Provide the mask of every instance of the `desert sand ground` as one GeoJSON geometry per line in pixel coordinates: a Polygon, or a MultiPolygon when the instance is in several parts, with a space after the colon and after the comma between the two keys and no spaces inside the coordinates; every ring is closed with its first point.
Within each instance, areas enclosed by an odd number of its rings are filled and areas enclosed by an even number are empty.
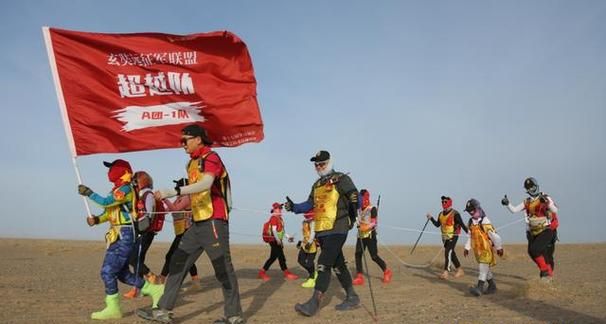
{"type": "MultiPolygon", "coordinates": [[[[441,254],[431,262],[440,251],[440,246],[420,246],[411,257],[409,246],[380,247],[380,253],[394,271],[393,282],[385,286],[380,281],[381,273],[379,267],[368,258],[378,323],[606,323],[606,243],[576,245],[560,244],[557,248],[556,279],[549,285],[538,280],[538,272],[527,256],[524,245],[507,245],[505,255],[493,270],[498,287],[497,294],[474,297],[468,293],[468,288],[476,282],[476,264],[472,257],[463,258],[461,244],[457,247],[466,275],[462,278],[444,281],[437,278],[442,262],[441,254]]],[[[99,272],[104,252],[104,242],[78,241],[0,239],[0,290],[2,294],[0,305],[0,323],[90,323],[89,314],[103,307],[104,292],[99,272]]],[[[239,281],[243,311],[249,323],[373,323],[373,305],[368,285],[356,287],[364,306],[348,312],[336,312],[334,308],[345,296],[334,276],[319,313],[311,319],[300,316],[293,309],[294,304],[308,299],[312,291],[299,286],[302,280],[286,281],[282,278],[277,262],[268,273],[273,278],[265,283],[256,278],[258,270],[268,255],[268,247],[261,245],[232,245],[232,254],[239,281]]],[[[210,323],[223,314],[222,295],[205,254],[197,262],[202,276],[200,289],[192,288],[189,277],[185,281],[183,293],[175,310],[175,323],[210,323]]],[[[144,297],[121,302],[125,318],[114,323],[146,323],[135,315],[135,309],[149,305],[150,299],[144,297]]],[[[151,246],[147,262],[155,272],[160,270],[168,244],[159,242],[151,246]]],[[[296,264],[296,248],[289,244],[286,249],[288,266],[297,274],[304,277],[305,271],[296,264]]],[[[347,247],[346,254],[350,267],[353,271],[353,247],[347,247]]],[[[120,285],[121,293],[126,292],[128,287],[120,285]]]]}

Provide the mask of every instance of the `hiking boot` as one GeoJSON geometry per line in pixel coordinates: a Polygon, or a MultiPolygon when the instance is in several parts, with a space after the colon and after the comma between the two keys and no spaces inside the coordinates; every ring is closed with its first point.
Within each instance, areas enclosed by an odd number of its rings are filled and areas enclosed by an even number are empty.
{"type": "Polygon", "coordinates": [[[352,281],[352,284],[355,285],[363,285],[364,283],[364,278],[362,273],[358,272],[356,276],[352,281]]]}
{"type": "Polygon", "coordinates": [[[111,295],[106,295],[105,299],[106,307],[102,310],[91,314],[91,319],[101,320],[114,319],[118,319],[122,318],[122,315],[120,305],[120,297],[118,293],[111,295]]]}
{"type": "Polygon", "coordinates": [[[319,309],[321,298],[322,300],[322,292],[318,291],[319,290],[314,290],[314,292],[312,296],[307,302],[302,304],[298,303],[294,306],[295,310],[305,316],[310,316],[308,317],[315,315],[319,309]]]}
{"type": "Polygon", "coordinates": [[[497,290],[496,284],[494,280],[495,279],[490,279],[487,281],[488,285],[485,291],[484,290],[484,294],[492,294],[496,292],[497,290]]]}
{"type": "Polygon", "coordinates": [[[441,279],[445,280],[449,279],[449,274],[447,270],[444,270],[438,277],[441,279]]]}
{"type": "Polygon", "coordinates": [[[260,269],[258,274],[258,278],[264,280],[262,281],[266,282],[270,280],[270,277],[267,275],[265,270],[264,269],[260,269]]]}
{"type": "Polygon", "coordinates": [[[454,273],[454,278],[459,278],[464,276],[465,274],[463,269],[461,268],[463,267],[459,267],[458,269],[457,267],[455,274],[454,273]]]}
{"type": "Polygon", "coordinates": [[[145,309],[137,309],[136,314],[141,318],[151,321],[163,323],[172,323],[172,319],[173,313],[168,310],[156,308],[154,309],[149,308],[145,309]]]}
{"type": "Polygon", "coordinates": [[[344,301],[340,304],[336,305],[335,308],[338,311],[343,311],[352,310],[358,308],[360,305],[360,301],[359,297],[354,290],[353,286],[346,289],[346,297],[344,301]]]}
{"type": "Polygon", "coordinates": [[[384,271],[382,282],[386,284],[391,282],[392,276],[392,270],[388,268],[384,271]]]}
{"type": "Polygon", "coordinates": [[[148,282],[150,281],[145,281],[144,285],[141,289],[141,294],[144,296],[151,296],[152,298],[152,308],[156,308],[159,301],[164,292],[164,285],[159,285],[148,282]]]}
{"type": "Polygon", "coordinates": [[[292,273],[288,270],[284,270],[283,272],[284,276],[285,279],[290,280],[295,280],[299,278],[298,276],[292,273]]]}
{"type": "Polygon", "coordinates": [[[123,297],[126,299],[131,299],[135,298],[139,295],[139,291],[136,287],[132,287],[129,291],[123,294],[123,297]]]}
{"type": "Polygon", "coordinates": [[[469,290],[471,294],[478,297],[482,295],[483,291],[484,281],[479,280],[476,287],[471,287],[469,290]]]}
{"type": "Polygon", "coordinates": [[[246,323],[245,319],[240,316],[232,316],[228,318],[221,318],[217,320],[214,321],[213,324],[242,324],[246,323]]]}

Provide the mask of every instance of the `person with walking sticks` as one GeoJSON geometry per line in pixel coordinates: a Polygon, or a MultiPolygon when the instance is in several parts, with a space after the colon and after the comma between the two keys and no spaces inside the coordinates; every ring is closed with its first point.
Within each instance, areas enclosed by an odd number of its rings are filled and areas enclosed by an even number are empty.
{"type": "Polygon", "coordinates": [[[358,239],[356,243],[355,256],[356,270],[357,274],[353,281],[353,285],[363,285],[364,281],[363,273],[362,258],[365,249],[368,248],[371,258],[381,269],[383,273],[383,277],[382,282],[386,284],[392,281],[392,270],[388,268],[384,260],[378,255],[377,238],[376,225],[377,227],[377,207],[373,206],[370,200],[370,192],[365,189],[360,190],[361,202],[361,209],[358,220],[358,239]]]}
{"type": "Polygon", "coordinates": [[[462,228],[468,234],[468,230],[463,222],[458,211],[452,208],[452,198],[445,196],[441,197],[442,210],[439,214],[436,221],[430,213],[427,214],[427,218],[432,222],[435,227],[440,227],[444,250],[444,271],[438,277],[445,280],[449,278],[449,270],[453,264],[456,270],[454,277],[457,278],[464,276],[464,272],[457,257],[455,249],[462,228]]]}
{"type": "Polygon", "coordinates": [[[313,210],[314,214],[316,238],[320,246],[317,269],[318,273],[313,294],[307,302],[295,304],[295,310],[304,316],[314,316],[319,309],[321,301],[329,286],[332,268],[346,293],[345,301],[335,306],[335,310],[342,311],[351,310],[360,306],[360,300],[352,285],[352,278],[346,264],[342,249],[346,241],[348,232],[353,226],[357,218],[358,210],[358,191],[349,176],[343,173],[334,171],[329,152],[325,151],[320,151],[311,159],[320,178],[314,182],[308,199],[301,203],[296,204],[286,196],[285,210],[297,213],[304,213],[313,210]]]}

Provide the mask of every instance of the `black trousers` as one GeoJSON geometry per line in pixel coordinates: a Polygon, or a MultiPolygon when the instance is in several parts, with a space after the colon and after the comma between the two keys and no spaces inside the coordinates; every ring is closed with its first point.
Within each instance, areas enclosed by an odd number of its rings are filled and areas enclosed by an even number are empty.
{"type": "Polygon", "coordinates": [[[445,252],[444,256],[445,256],[444,270],[448,270],[449,265],[451,260],[456,269],[460,268],[460,263],[455,250],[456,244],[458,240],[458,235],[454,235],[453,238],[444,241],[444,248],[445,252]]]}
{"type": "MultiPolygon", "coordinates": [[[[165,256],[165,262],[162,269],[161,274],[161,275],[166,277],[169,273],[169,271],[170,259],[177,248],[184,234],[176,235],[168,251],[165,256]]],[[[190,267],[189,272],[191,276],[196,276],[198,273],[195,263],[190,267]]]]}
{"type": "Polygon", "coordinates": [[[263,268],[266,272],[269,269],[276,259],[278,259],[280,266],[281,270],[283,271],[288,269],[286,263],[285,254],[284,256],[283,246],[275,241],[273,241],[269,243],[271,249],[269,258],[266,261],[263,267],[263,268]]]}
{"type": "Polygon", "coordinates": [[[299,249],[298,258],[298,262],[308,273],[310,278],[314,277],[315,267],[315,258],[317,253],[308,253],[303,250],[304,249],[299,249]]]}
{"type": "Polygon", "coordinates": [[[553,270],[555,266],[554,257],[555,247],[555,243],[557,239],[557,231],[549,229],[545,229],[544,231],[535,236],[534,236],[529,232],[527,232],[528,246],[528,252],[529,256],[533,259],[539,256],[543,256],[547,264],[551,265],[553,270]]]}
{"type": "Polygon", "coordinates": [[[363,273],[362,258],[365,249],[368,248],[371,258],[384,272],[387,268],[386,264],[384,261],[378,254],[377,240],[375,231],[373,231],[370,237],[357,240],[355,253],[356,271],[358,273],[363,273]]]}
{"type": "Polygon", "coordinates": [[[331,276],[331,269],[334,271],[342,287],[347,290],[347,289],[352,287],[352,276],[347,268],[344,256],[342,250],[347,238],[347,234],[332,234],[330,235],[317,237],[321,249],[318,259],[318,275],[316,281],[315,289],[323,293],[327,290],[330,284],[331,276]]]}
{"type": "Polygon", "coordinates": [[[136,238],[135,245],[129,258],[129,264],[138,275],[141,276],[147,275],[151,270],[146,266],[145,262],[146,254],[153,241],[155,234],[154,232],[145,232],[136,238]]]}

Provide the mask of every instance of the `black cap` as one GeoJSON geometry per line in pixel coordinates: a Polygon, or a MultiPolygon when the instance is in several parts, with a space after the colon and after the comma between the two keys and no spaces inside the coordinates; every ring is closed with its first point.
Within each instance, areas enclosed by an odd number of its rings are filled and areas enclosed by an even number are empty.
{"type": "Polygon", "coordinates": [[[314,157],[311,158],[310,161],[315,162],[321,162],[328,161],[330,158],[330,153],[326,151],[322,150],[318,152],[317,152],[314,157]]]}
{"type": "Polygon", "coordinates": [[[182,135],[186,135],[196,137],[200,137],[205,145],[209,145],[213,143],[209,138],[207,133],[205,129],[202,127],[196,124],[190,124],[183,128],[181,132],[182,132],[182,135]]]}
{"type": "Polygon", "coordinates": [[[129,162],[126,161],[121,159],[118,159],[111,162],[103,161],[103,165],[109,168],[110,168],[115,165],[117,166],[121,166],[129,169],[131,168],[129,162]]]}
{"type": "Polygon", "coordinates": [[[468,200],[466,204],[465,211],[470,212],[471,212],[480,207],[480,202],[473,198],[469,200],[468,200]]]}
{"type": "Polygon", "coordinates": [[[441,196],[441,200],[452,200],[450,197],[446,196],[441,196]]]}

